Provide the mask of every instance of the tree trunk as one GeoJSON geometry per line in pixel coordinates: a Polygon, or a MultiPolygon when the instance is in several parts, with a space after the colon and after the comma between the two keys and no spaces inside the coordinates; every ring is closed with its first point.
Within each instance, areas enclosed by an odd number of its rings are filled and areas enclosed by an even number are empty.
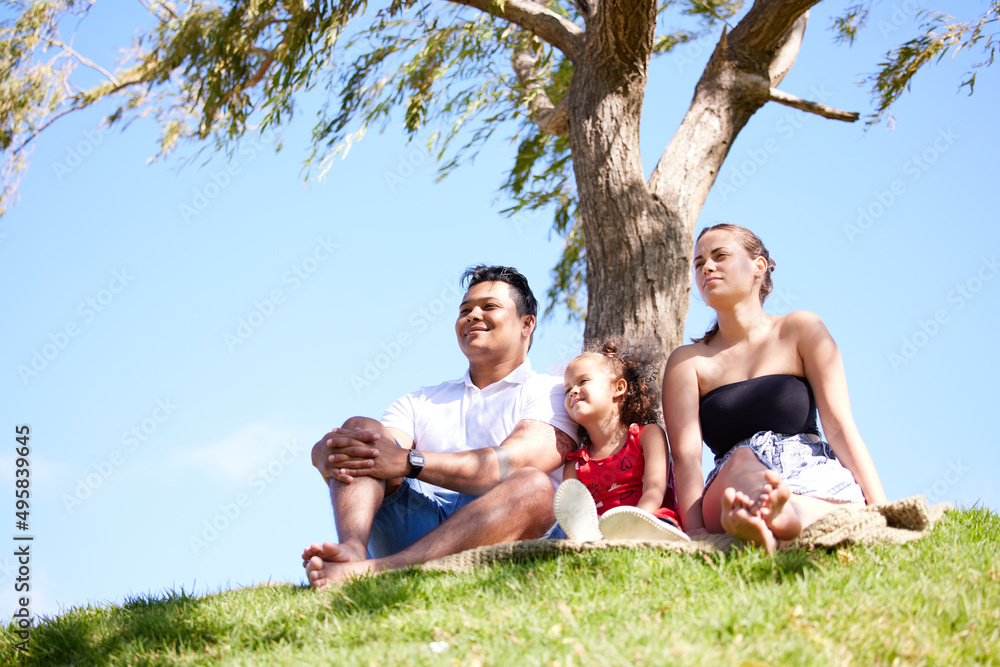
{"type": "Polygon", "coordinates": [[[630,338],[652,338],[666,354],[680,343],[689,302],[690,266],[685,249],[690,243],[690,232],[681,217],[661,204],[650,192],[644,179],[638,150],[639,114],[642,98],[641,90],[597,90],[592,84],[585,100],[575,98],[570,107],[569,128],[586,250],[588,303],[584,338],[588,341],[620,334],[630,338]],[[592,110],[584,115],[579,107],[592,110]]]}
{"type": "Polygon", "coordinates": [[[588,305],[584,336],[587,341],[622,334],[628,337],[650,337],[666,351],[677,344],[687,309],[688,289],[676,273],[687,273],[672,256],[685,241],[677,218],[657,201],[645,182],[639,150],[639,127],[655,21],[655,3],[630,3],[626,0],[618,3],[604,2],[587,26],[585,47],[576,63],[569,93],[569,135],[586,249],[588,305]]]}
{"type": "Polygon", "coordinates": [[[643,34],[630,34],[626,27],[607,18],[629,15],[605,2],[587,28],[585,48],[575,64],[569,95],[569,133],[587,256],[588,305],[584,341],[619,335],[654,340],[665,356],[681,343],[690,300],[693,234],[703,203],[738,133],[756,110],[769,100],[769,89],[782,79],[797,55],[811,0],[760,0],[730,36],[724,32],[697,86],[689,111],[646,184],[639,153],[639,124],[654,20],[647,20],[643,34]]]}

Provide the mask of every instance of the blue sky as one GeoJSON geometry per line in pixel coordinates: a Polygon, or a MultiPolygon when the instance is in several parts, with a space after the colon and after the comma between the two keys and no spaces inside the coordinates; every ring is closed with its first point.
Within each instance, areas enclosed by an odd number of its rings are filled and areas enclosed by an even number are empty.
{"type": "MultiPolygon", "coordinates": [[[[124,132],[100,130],[100,113],[90,111],[60,120],[39,141],[17,205],[0,221],[2,304],[8,323],[0,334],[8,448],[0,454],[4,489],[14,487],[14,424],[31,425],[32,612],[42,614],[176,588],[203,592],[273,580],[301,581],[301,548],[334,535],[326,489],[309,462],[309,448],[323,433],[353,414],[375,415],[406,390],[460,376],[466,366],[451,329],[458,303],[457,278],[466,266],[483,262],[515,265],[543,295],[562,247],[545,214],[504,217],[498,188],[516,147],[498,138],[472,163],[440,182],[421,144],[407,145],[397,131],[369,135],[321,181],[302,182],[311,119],[304,113],[279,133],[285,147],[275,155],[272,137],[247,137],[235,156],[177,170],[178,160],[145,164],[156,148],[156,128],[141,120],[124,132]]],[[[778,263],[770,313],[809,310],[821,315],[842,349],[855,417],[891,499],[924,493],[933,500],[997,508],[998,447],[978,423],[993,412],[996,380],[1000,237],[995,210],[998,88],[996,70],[981,73],[974,97],[956,90],[970,59],[948,59],[923,74],[895,108],[896,128],[835,122],[769,103],[738,137],[698,223],[739,222],[758,232],[778,263]]],[[[857,84],[889,47],[910,35],[917,2],[886,3],[852,49],[832,44],[824,5],[815,10],[799,60],[781,87],[794,94],[865,113],[871,108],[866,90],[857,84]]],[[[712,45],[688,45],[653,65],[642,126],[642,159],[649,173],[682,117],[712,45]]],[[[580,346],[581,327],[559,315],[541,323],[531,355],[535,369],[559,372],[580,346]]],[[[95,13],[82,27],[75,46],[111,63],[142,17],[122,11],[112,17],[95,13]]],[[[14,611],[14,558],[0,555],[0,615],[14,611]]],[[[712,315],[694,296],[687,323],[688,336],[704,331],[712,315]]],[[[935,4],[967,18],[986,2],[935,4]]],[[[15,534],[12,492],[3,503],[15,534]]]]}

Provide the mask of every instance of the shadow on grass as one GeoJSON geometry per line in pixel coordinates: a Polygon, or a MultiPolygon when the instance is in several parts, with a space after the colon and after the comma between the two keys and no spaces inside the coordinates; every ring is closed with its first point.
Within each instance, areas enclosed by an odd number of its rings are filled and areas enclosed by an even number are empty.
{"type": "MultiPolygon", "coordinates": [[[[608,560],[619,560],[624,556],[644,561],[651,559],[681,559],[710,568],[723,577],[740,577],[749,582],[782,582],[801,577],[806,571],[821,571],[829,555],[824,551],[808,551],[799,549],[779,552],[771,556],[758,549],[734,550],[728,554],[688,554],[638,547],[624,547],[576,553],[541,552],[526,556],[501,560],[476,570],[478,577],[454,579],[456,587],[482,587],[503,586],[518,592],[524,585],[533,590],[540,578],[597,574],[614,578],[619,569],[622,578],[627,579],[634,574],[627,568],[606,568],[608,560]]],[[[428,598],[428,590],[422,590],[431,578],[454,578],[450,572],[426,571],[414,568],[358,579],[344,586],[339,592],[341,603],[349,612],[384,613],[415,598],[428,598]]],[[[332,608],[336,609],[340,606],[335,602],[332,608]]]]}
{"type": "MultiPolygon", "coordinates": [[[[431,580],[449,575],[444,572],[430,572],[415,568],[409,568],[353,580],[343,585],[339,591],[340,603],[348,614],[384,614],[399,606],[420,598],[427,598],[425,589],[431,580]]],[[[332,608],[336,609],[339,605],[335,603],[332,608]]],[[[308,593],[308,589],[302,589],[308,593]]]]}
{"type": "MultiPolygon", "coordinates": [[[[721,574],[738,575],[749,581],[768,581],[781,582],[799,577],[807,571],[821,569],[828,552],[821,550],[809,551],[801,549],[779,551],[772,556],[757,548],[735,549],[728,553],[682,553],[652,548],[634,547],[623,547],[573,554],[541,554],[532,558],[504,561],[501,577],[519,576],[523,577],[530,576],[533,571],[544,570],[549,562],[558,560],[571,565],[575,572],[598,572],[607,559],[615,559],[627,554],[634,555],[641,561],[651,559],[684,559],[688,563],[703,563],[721,574]]],[[[493,566],[496,571],[498,563],[493,566]]]]}
{"type": "Polygon", "coordinates": [[[237,589],[202,597],[172,590],[160,597],[150,595],[131,598],[120,606],[74,608],[55,618],[44,618],[31,630],[28,654],[17,651],[13,644],[19,641],[12,627],[0,631],[0,664],[63,665],[153,664],[175,662],[179,656],[201,662],[220,657],[234,639],[233,635],[244,630],[237,614],[219,614],[219,596],[238,596],[233,607],[251,610],[263,606],[279,609],[288,602],[288,618],[274,619],[255,631],[252,638],[242,637],[238,642],[260,648],[280,642],[298,643],[301,613],[312,614],[320,620],[331,613],[345,620],[362,616],[385,615],[416,598],[428,598],[427,588],[432,579],[447,575],[408,569],[356,580],[329,594],[295,586],[263,590],[237,589]]]}
{"type": "MultiPolygon", "coordinates": [[[[290,586],[277,589],[227,591],[218,595],[235,596],[232,613],[217,604],[215,595],[203,599],[181,591],[129,599],[121,607],[75,608],[56,618],[43,619],[31,632],[29,656],[18,654],[12,646],[17,640],[13,627],[0,631],[0,664],[72,664],[91,665],[170,662],[180,657],[197,662],[209,661],[238,636],[243,645],[253,651],[278,642],[301,644],[304,626],[332,615],[346,621],[391,615],[404,606],[433,606],[443,597],[475,601],[478,589],[509,588],[515,597],[537,598],[555,578],[581,579],[597,573],[608,579],[669,576],[711,571],[722,580],[741,579],[749,583],[780,584],[844,565],[835,552],[798,550],[782,551],[770,556],[755,548],[724,554],[680,554],[651,549],[630,550],[597,550],[580,554],[548,554],[529,559],[509,560],[476,570],[475,576],[457,576],[447,573],[408,569],[355,580],[332,592],[321,592],[290,586]],[[268,611],[249,634],[243,627],[241,603],[252,616],[261,608],[268,611]]],[[[955,541],[956,535],[976,534],[995,545],[997,517],[990,512],[989,517],[974,516],[968,521],[943,522],[945,530],[914,548],[918,555],[938,543],[955,541]]]]}
{"type": "Polygon", "coordinates": [[[115,658],[125,653],[142,656],[144,662],[156,662],[164,652],[213,643],[216,637],[198,620],[198,608],[203,601],[184,592],[171,591],[163,598],[142,597],[129,599],[121,608],[75,608],[58,617],[42,619],[40,624],[32,628],[29,643],[29,653],[13,655],[13,647],[8,644],[10,630],[5,631],[0,662],[11,664],[40,665],[72,664],[77,665],[99,665],[119,663],[115,658]]]}
{"type": "Polygon", "coordinates": [[[739,578],[748,583],[757,584],[779,584],[800,579],[810,573],[820,574],[829,567],[840,566],[832,552],[824,549],[809,550],[803,549],[794,549],[779,551],[771,555],[756,547],[749,547],[742,550],[735,549],[728,554],[714,554],[704,559],[720,578],[730,579],[739,578]]]}

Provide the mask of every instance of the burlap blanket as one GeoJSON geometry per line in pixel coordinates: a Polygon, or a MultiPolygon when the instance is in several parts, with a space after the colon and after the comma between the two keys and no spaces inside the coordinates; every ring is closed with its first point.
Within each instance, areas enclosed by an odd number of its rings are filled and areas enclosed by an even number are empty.
{"type": "MultiPolygon", "coordinates": [[[[915,496],[880,505],[861,507],[854,506],[836,510],[807,528],[793,541],[781,548],[828,548],[848,544],[868,545],[881,543],[902,544],[924,536],[951,506],[948,502],[929,506],[923,496],[915,496]]],[[[566,540],[536,540],[504,543],[470,550],[425,563],[423,569],[462,572],[503,560],[525,560],[550,557],[565,553],[579,553],[596,549],[643,547],[686,553],[699,553],[728,552],[736,542],[729,534],[698,536],[689,542],[622,540],[607,540],[591,542],[582,542],[566,540]]]]}

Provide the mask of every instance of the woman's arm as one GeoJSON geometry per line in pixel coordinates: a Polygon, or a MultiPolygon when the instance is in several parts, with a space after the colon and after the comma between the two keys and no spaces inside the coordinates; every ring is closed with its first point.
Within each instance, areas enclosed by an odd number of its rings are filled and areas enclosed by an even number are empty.
{"type": "Polygon", "coordinates": [[[666,437],[662,429],[656,424],[648,424],[643,427],[639,435],[639,440],[643,451],[644,461],[643,488],[642,495],[637,505],[641,509],[653,513],[662,506],[667,486],[667,446],[666,437]]]}
{"type": "Polygon", "coordinates": [[[809,312],[799,311],[786,316],[795,327],[799,353],[803,363],[806,377],[813,389],[824,433],[838,459],[851,472],[861,488],[868,504],[884,503],[887,499],[870,453],[859,433],[851,412],[845,372],[839,350],[831,335],[819,317],[809,312]]]}
{"type": "Polygon", "coordinates": [[[664,373],[662,393],[664,417],[674,465],[675,487],[682,526],[688,534],[704,529],[701,500],[704,482],[702,471],[702,437],[699,419],[699,404],[700,394],[693,347],[689,345],[676,349],[668,359],[664,373]]]}

